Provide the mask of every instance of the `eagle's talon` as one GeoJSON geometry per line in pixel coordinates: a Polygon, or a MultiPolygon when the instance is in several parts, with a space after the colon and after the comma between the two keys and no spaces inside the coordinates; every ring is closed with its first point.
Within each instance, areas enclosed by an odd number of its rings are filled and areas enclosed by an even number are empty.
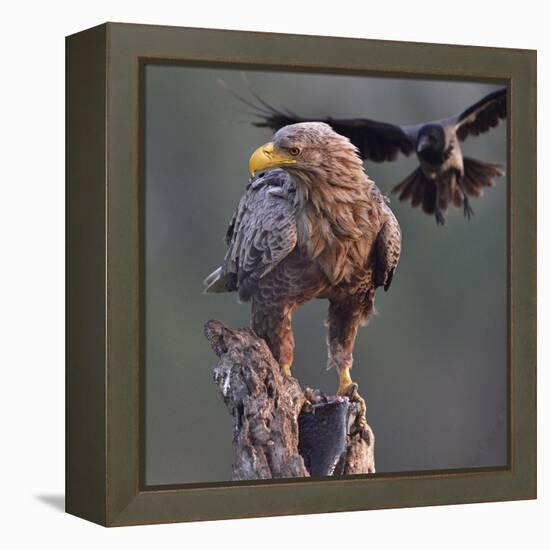
{"type": "Polygon", "coordinates": [[[301,413],[309,414],[313,412],[313,405],[317,400],[317,396],[315,390],[311,388],[307,387],[304,390],[304,394],[305,400],[303,404],[301,409],[301,413]]]}
{"type": "Polygon", "coordinates": [[[358,384],[354,382],[349,382],[349,383],[341,385],[338,390],[338,395],[343,396],[347,396],[351,402],[357,404],[358,408],[355,421],[350,431],[350,435],[355,435],[364,431],[367,423],[366,420],[366,401],[361,396],[358,391],[358,384]]]}
{"type": "Polygon", "coordinates": [[[317,395],[315,390],[311,388],[307,387],[304,390],[304,396],[306,399],[306,401],[310,402],[310,404],[317,401],[317,395]]]}
{"type": "Polygon", "coordinates": [[[364,417],[360,417],[358,416],[356,420],[350,429],[350,436],[361,435],[365,432],[366,428],[366,420],[364,417]]]}
{"type": "Polygon", "coordinates": [[[356,398],[351,400],[355,402],[359,405],[356,418],[354,424],[352,428],[352,435],[359,433],[360,435],[365,429],[367,424],[366,419],[366,403],[364,399],[356,392],[356,398]]]}

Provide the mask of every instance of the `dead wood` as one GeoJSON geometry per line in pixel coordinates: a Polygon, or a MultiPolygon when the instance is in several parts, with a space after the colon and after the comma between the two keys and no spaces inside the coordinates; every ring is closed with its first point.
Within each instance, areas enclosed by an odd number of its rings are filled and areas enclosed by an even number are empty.
{"type": "Polygon", "coordinates": [[[242,480],[361,474],[374,472],[374,435],[369,425],[362,434],[349,435],[357,410],[356,405],[344,397],[328,397],[317,391],[303,390],[296,378],[284,376],[264,341],[250,329],[235,330],[213,319],[205,324],[205,334],[219,360],[213,371],[214,380],[218,386],[228,410],[233,417],[233,438],[235,454],[233,464],[233,480],[242,480]],[[303,406],[308,401],[312,404],[303,410],[303,406]]]}

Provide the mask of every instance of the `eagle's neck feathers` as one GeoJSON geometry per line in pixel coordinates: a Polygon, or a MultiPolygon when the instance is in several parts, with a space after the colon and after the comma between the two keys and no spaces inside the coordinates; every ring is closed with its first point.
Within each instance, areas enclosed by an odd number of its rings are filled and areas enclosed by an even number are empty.
{"type": "Polygon", "coordinates": [[[311,259],[316,259],[331,284],[350,281],[354,275],[364,271],[367,266],[373,242],[378,232],[379,215],[377,201],[374,195],[377,191],[374,184],[363,171],[362,164],[340,165],[338,171],[322,166],[313,169],[296,171],[293,176],[296,181],[295,202],[299,249],[311,259]]]}

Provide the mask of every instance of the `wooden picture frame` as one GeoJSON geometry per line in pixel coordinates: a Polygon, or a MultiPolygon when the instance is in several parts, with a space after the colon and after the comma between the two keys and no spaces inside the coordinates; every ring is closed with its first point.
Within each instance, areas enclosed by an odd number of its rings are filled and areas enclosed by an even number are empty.
{"type": "Polygon", "coordinates": [[[105,526],[188,521],[524,499],[536,498],[536,51],[412,43],[108,23],[66,38],[67,89],[67,162],[66,166],[67,244],[66,475],[66,510],[70,513],[105,526]],[[168,487],[144,487],[142,467],[143,442],[140,397],[143,387],[142,370],[141,243],[143,239],[140,176],[140,122],[142,69],[148,62],[271,68],[351,74],[489,81],[507,84],[509,105],[508,128],[508,462],[507,467],[365,476],[334,479],[299,479],[262,482],[215,483],[168,487]]]}

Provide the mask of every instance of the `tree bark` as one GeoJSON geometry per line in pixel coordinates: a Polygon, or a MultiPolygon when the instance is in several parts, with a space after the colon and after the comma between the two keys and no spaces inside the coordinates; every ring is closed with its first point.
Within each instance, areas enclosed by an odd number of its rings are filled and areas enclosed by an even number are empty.
{"type": "Polygon", "coordinates": [[[369,426],[360,434],[349,435],[357,412],[357,406],[345,397],[325,396],[319,391],[303,390],[296,379],[284,375],[263,339],[257,337],[251,329],[235,330],[213,319],[205,324],[205,334],[219,360],[212,373],[229,412],[233,417],[233,439],[235,454],[233,465],[233,480],[244,480],[361,474],[374,472],[374,434],[369,426]]]}

